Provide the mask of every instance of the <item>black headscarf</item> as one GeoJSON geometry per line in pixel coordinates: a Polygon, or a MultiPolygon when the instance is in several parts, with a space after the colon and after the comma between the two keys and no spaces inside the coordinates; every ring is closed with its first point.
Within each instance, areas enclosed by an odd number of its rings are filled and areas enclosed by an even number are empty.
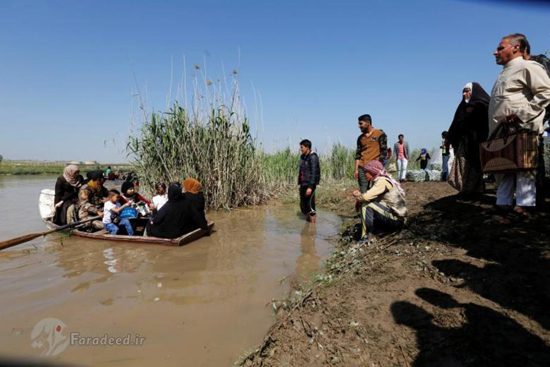
{"type": "Polygon", "coordinates": [[[121,186],[121,191],[123,195],[127,196],[127,191],[132,188],[134,188],[134,183],[132,182],[123,182],[121,186]]]}
{"type": "Polygon", "coordinates": [[[490,96],[485,91],[478,82],[472,82],[472,92],[471,97],[467,103],[463,97],[455,113],[453,121],[448,131],[447,141],[452,145],[456,153],[461,144],[466,144],[462,147],[465,148],[466,156],[471,163],[475,165],[480,165],[479,158],[479,144],[487,140],[488,132],[488,108],[490,100],[490,96]]]}
{"type": "Polygon", "coordinates": [[[148,234],[152,236],[164,238],[176,238],[184,234],[186,223],[188,219],[188,204],[186,200],[183,200],[183,195],[181,186],[177,185],[170,185],[168,189],[168,200],[156,214],[153,219],[152,224],[149,225],[147,229],[148,234]]]}

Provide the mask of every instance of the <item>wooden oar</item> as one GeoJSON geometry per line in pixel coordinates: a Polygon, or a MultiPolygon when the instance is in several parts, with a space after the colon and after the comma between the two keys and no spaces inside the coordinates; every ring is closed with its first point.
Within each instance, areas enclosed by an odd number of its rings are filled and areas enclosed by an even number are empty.
{"type": "Polygon", "coordinates": [[[58,227],[54,229],[42,232],[30,234],[11,239],[6,241],[0,242],[0,250],[6,249],[11,247],[31,240],[41,236],[45,236],[45,235],[63,230],[82,224],[96,220],[101,218],[100,216],[96,216],[84,220],[58,227]]]}

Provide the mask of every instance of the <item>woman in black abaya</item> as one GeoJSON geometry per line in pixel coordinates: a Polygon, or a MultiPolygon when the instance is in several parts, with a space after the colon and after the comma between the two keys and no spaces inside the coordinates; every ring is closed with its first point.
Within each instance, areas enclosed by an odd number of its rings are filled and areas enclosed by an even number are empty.
{"type": "Polygon", "coordinates": [[[450,174],[449,183],[461,193],[482,193],[484,188],[479,149],[479,145],[487,140],[488,132],[488,109],[490,97],[478,82],[467,83],[463,90],[463,98],[456,111],[452,124],[448,131],[447,140],[453,147],[455,156],[450,174]]]}

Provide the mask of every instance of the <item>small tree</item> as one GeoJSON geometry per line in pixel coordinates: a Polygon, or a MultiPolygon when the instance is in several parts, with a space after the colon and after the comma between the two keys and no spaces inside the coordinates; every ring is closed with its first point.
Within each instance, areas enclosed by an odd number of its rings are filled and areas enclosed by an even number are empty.
{"type": "Polygon", "coordinates": [[[1,156],[0,154],[0,164],[2,162],[3,158],[2,154],[1,156]]]}

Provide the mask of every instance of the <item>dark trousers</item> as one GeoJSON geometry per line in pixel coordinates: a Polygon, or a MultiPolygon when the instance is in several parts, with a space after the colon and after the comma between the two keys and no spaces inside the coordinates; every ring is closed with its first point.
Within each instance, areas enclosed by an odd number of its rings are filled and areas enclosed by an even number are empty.
{"type": "Polygon", "coordinates": [[[314,215],[316,214],[315,207],[315,187],[312,187],[312,193],[310,196],[306,196],[306,192],[308,188],[308,186],[300,186],[300,192],[299,190],[300,200],[300,204],[301,212],[305,215],[309,214],[310,215],[314,215]]]}
{"type": "Polygon", "coordinates": [[[362,237],[365,237],[369,233],[391,232],[399,229],[403,226],[404,220],[393,214],[390,209],[380,203],[374,202],[369,203],[364,203],[361,210],[362,230],[362,237]]]}
{"type": "Polygon", "coordinates": [[[370,187],[370,184],[365,175],[365,171],[363,166],[359,166],[358,169],[358,175],[359,191],[362,193],[366,193],[370,187]]]}
{"type": "Polygon", "coordinates": [[[545,197],[544,188],[545,173],[544,150],[544,137],[539,136],[538,157],[538,166],[536,174],[536,206],[540,208],[544,206],[545,200],[544,195],[545,197]]]}

